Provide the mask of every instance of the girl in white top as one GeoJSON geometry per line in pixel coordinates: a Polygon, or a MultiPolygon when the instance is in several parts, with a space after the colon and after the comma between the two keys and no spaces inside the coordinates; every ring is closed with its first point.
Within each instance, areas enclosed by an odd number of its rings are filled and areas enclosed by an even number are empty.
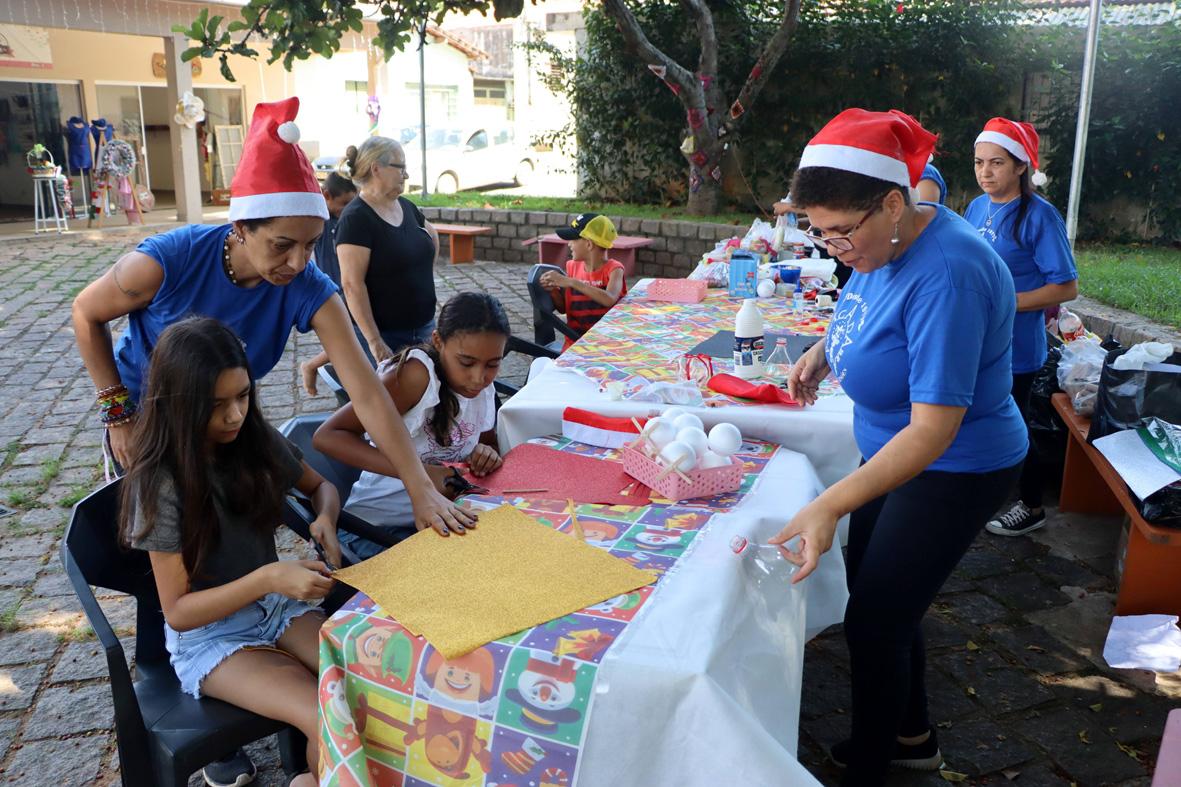
{"type": "MultiPolygon", "coordinates": [[[[460,492],[453,480],[457,473],[443,463],[466,463],[477,478],[499,469],[502,463],[496,448],[494,383],[510,332],[507,315],[497,299],[484,293],[462,292],[449,299],[441,309],[430,343],[411,347],[379,367],[380,378],[403,417],[420,459],[439,491],[453,498],[460,492]]],[[[344,509],[402,539],[415,531],[410,500],[396,470],[370,442],[350,403],[333,414],[315,433],[312,445],[324,454],[364,471],[352,489],[344,509]]],[[[363,560],[380,552],[382,547],[358,536],[341,532],[340,541],[363,560]]]]}

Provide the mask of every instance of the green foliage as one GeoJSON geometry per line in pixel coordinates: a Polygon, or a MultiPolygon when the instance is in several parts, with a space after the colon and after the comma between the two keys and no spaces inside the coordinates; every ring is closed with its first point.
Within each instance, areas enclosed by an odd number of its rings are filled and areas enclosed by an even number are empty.
{"type": "MultiPolygon", "coordinates": [[[[1054,69],[1049,52],[1028,40],[1026,32],[1012,24],[1014,0],[908,0],[899,15],[895,3],[878,0],[833,0],[804,4],[798,31],[732,146],[741,177],[730,179],[730,199],[764,204],[782,196],[804,143],[831,117],[850,106],[909,111],[940,136],[937,161],[956,201],[977,193],[970,163],[972,141],[989,116],[1018,113],[1024,71],[1054,69]]],[[[580,165],[589,194],[631,201],[675,202],[684,198],[685,166],[677,149],[687,129],[681,104],[625,47],[615,25],[597,10],[588,10],[585,57],[572,65],[567,90],[574,112],[580,165]]],[[[720,44],[718,78],[725,96],[732,98],[746,78],[762,45],[777,23],[774,5],[749,2],[712,6],[720,44]]],[[[630,6],[654,44],[690,69],[698,62],[695,30],[680,6],[649,0],[630,6]]]]}
{"type": "MultiPolygon", "coordinates": [[[[1085,239],[1181,239],[1181,106],[1181,19],[1170,24],[1148,27],[1104,26],[1100,35],[1093,90],[1082,191],[1083,212],[1080,218],[1078,237],[1085,239]],[[1124,213],[1107,210],[1113,199],[1134,205],[1141,210],[1139,221],[1124,213]],[[1087,206],[1099,206],[1103,209],[1086,211],[1087,206]]],[[[1060,99],[1042,136],[1053,157],[1052,180],[1047,184],[1050,197],[1060,207],[1067,203],[1075,137],[1079,93],[1076,81],[1058,78],[1054,92],[1060,99]]],[[[1082,32],[1074,30],[1062,37],[1060,50],[1074,54],[1064,74],[1081,73],[1082,32]]]]}
{"type": "Polygon", "coordinates": [[[1181,328],[1181,250],[1157,247],[1131,246],[1086,245],[1076,251],[1080,287],[1083,295],[1115,307],[1129,310],[1155,321],[1181,328]]]}
{"type": "Polygon", "coordinates": [[[365,15],[377,14],[375,45],[382,48],[387,59],[395,52],[404,49],[426,21],[440,24],[447,13],[494,10],[497,19],[520,15],[524,0],[379,0],[363,4],[357,0],[250,0],[241,10],[241,18],[223,26],[224,16],[211,16],[205,7],[190,26],[176,25],[172,29],[198,43],[181,54],[185,62],[199,56],[207,58],[218,56],[222,75],[229,81],[235,81],[227,58],[230,54],[253,58],[260,54],[249,45],[250,38],[257,36],[268,40],[270,47],[269,63],[281,61],[288,71],[296,60],[305,60],[314,55],[329,58],[339,50],[344,34],[362,32],[365,15]],[[232,35],[238,33],[245,33],[235,41],[232,35]]]}

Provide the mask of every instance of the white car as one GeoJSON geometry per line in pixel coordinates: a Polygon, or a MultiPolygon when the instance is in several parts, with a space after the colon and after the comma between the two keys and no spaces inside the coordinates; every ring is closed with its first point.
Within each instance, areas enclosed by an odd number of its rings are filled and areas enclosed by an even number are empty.
{"type": "MultiPolygon", "coordinates": [[[[512,129],[494,127],[470,129],[427,127],[427,171],[432,193],[452,194],[459,190],[504,183],[513,183],[519,186],[527,185],[534,172],[535,164],[531,151],[515,143],[512,129]]],[[[403,141],[405,151],[410,189],[422,188],[422,156],[417,129],[413,136],[403,141]]]]}

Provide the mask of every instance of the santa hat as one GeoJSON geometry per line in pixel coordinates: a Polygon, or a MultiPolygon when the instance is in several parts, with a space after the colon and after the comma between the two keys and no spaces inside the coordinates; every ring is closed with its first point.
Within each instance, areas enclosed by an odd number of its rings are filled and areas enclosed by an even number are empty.
{"type": "Polygon", "coordinates": [[[1035,186],[1043,186],[1048,178],[1038,167],[1039,136],[1031,123],[1014,121],[1000,117],[994,117],[987,122],[983,130],[976,139],[974,143],[988,142],[998,145],[1010,153],[1020,161],[1032,167],[1031,183],[1035,186]]]}
{"type": "Polygon", "coordinates": [[[590,445],[608,448],[619,448],[635,440],[639,432],[633,421],[638,422],[642,428],[647,418],[635,419],[623,417],[611,417],[573,407],[566,407],[563,413],[562,424],[562,433],[564,437],[590,445]]]}
{"type": "Polygon", "coordinates": [[[299,98],[293,97],[278,102],[257,104],[243,148],[241,158],[232,181],[229,214],[230,221],[291,216],[315,216],[327,220],[329,216],[326,203],[307,157],[298,146],[300,132],[294,121],[299,108],[299,98]]]}
{"type": "Polygon", "coordinates": [[[525,671],[543,675],[561,683],[572,683],[576,680],[577,670],[575,662],[565,659],[554,658],[550,660],[544,660],[537,658],[528,658],[525,671]]]}
{"type": "Polygon", "coordinates": [[[805,148],[799,165],[800,169],[811,167],[827,167],[855,173],[897,184],[905,188],[916,187],[924,167],[933,151],[937,137],[923,128],[914,118],[900,111],[875,112],[853,107],[840,113],[815,135],[805,148]]]}

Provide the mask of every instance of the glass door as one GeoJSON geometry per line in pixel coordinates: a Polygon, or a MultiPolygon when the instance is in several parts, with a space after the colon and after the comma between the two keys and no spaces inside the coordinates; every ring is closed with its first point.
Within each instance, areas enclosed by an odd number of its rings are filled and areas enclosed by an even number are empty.
{"type": "Polygon", "coordinates": [[[68,154],[65,135],[65,125],[70,116],[82,116],[81,95],[78,83],[22,82],[0,80],[0,220],[27,220],[32,215],[33,197],[33,182],[26,171],[25,153],[38,143],[44,145],[65,173],[68,168],[68,154]]]}

